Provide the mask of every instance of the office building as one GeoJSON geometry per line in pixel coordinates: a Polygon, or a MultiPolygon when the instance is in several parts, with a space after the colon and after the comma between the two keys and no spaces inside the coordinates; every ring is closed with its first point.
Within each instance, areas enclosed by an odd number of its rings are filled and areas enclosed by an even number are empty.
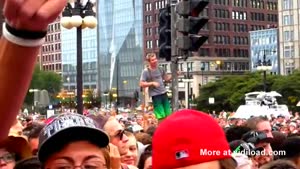
{"type": "MultiPolygon", "coordinates": [[[[70,91],[76,92],[76,77],[77,71],[76,73],[77,59],[77,48],[76,29],[74,28],[69,30],[62,27],[61,33],[62,51],[62,68],[63,86],[65,90],[70,91]]],[[[97,62],[97,29],[82,29],[82,57],[83,67],[82,65],[83,71],[83,89],[97,89],[97,75],[98,71],[97,62]]]]}
{"type": "Polygon", "coordinates": [[[271,28],[269,29],[260,30],[254,31],[250,31],[250,56],[251,60],[250,64],[251,68],[252,71],[256,71],[259,61],[263,62],[265,55],[265,61],[270,61],[272,68],[272,70],[270,70],[270,73],[275,74],[279,74],[279,70],[278,41],[278,29],[276,28],[271,28]]]}
{"type": "Polygon", "coordinates": [[[279,27],[279,35],[280,67],[280,73],[283,75],[287,75],[292,73],[295,69],[299,69],[300,65],[299,37],[300,29],[300,23],[299,19],[300,5],[299,7],[300,0],[280,0],[278,5],[278,15],[279,23],[278,21],[279,27]]]}
{"type": "Polygon", "coordinates": [[[47,34],[45,38],[45,42],[42,46],[38,57],[38,61],[40,65],[40,68],[45,71],[52,71],[61,74],[62,70],[61,59],[62,59],[61,54],[61,32],[60,17],[48,26],[47,34]]]}
{"type": "Polygon", "coordinates": [[[142,69],[143,69],[143,0],[113,0],[109,1],[103,0],[99,0],[98,2],[98,34],[99,50],[98,52],[99,56],[98,60],[99,74],[98,80],[99,80],[100,91],[102,94],[110,91],[118,95],[120,105],[131,105],[135,104],[133,101],[134,93],[141,90],[138,85],[142,69]]]}

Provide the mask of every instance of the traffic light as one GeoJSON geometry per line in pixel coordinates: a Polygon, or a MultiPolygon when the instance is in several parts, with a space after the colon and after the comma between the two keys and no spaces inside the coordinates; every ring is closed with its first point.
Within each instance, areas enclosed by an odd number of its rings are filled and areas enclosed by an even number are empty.
{"type": "Polygon", "coordinates": [[[194,52],[198,51],[201,46],[207,41],[208,37],[206,36],[202,36],[198,35],[199,31],[206,25],[208,21],[208,17],[199,17],[199,15],[203,10],[209,3],[209,0],[181,0],[176,6],[176,11],[179,16],[176,23],[176,30],[182,34],[178,35],[176,41],[176,46],[180,49],[184,51],[190,51],[194,52]]]}
{"type": "Polygon", "coordinates": [[[170,5],[166,5],[166,7],[161,9],[160,8],[159,15],[159,57],[161,58],[165,58],[167,62],[171,60],[171,10],[170,5]]]}

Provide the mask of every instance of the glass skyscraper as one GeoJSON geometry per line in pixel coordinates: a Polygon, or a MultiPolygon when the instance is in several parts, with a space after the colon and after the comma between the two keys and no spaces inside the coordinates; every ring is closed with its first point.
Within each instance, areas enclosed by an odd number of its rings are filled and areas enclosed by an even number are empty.
{"type": "Polygon", "coordinates": [[[143,68],[143,0],[99,0],[97,3],[98,25],[99,59],[98,57],[99,75],[98,77],[101,94],[114,89],[118,89],[120,102],[122,97],[131,98],[134,96],[134,92],[139,90],[139,80],[141,72],[143,68]]]}
{"type": "MultiPolygon", "coordinates": [[[[62,56],[62,72],[64,89],[67,90],[76,92],[76,70],[77,56],[76,51],[77,46],[76,33],[76,28],[68,30],[69,29],[62,28],[61,32],[62,56]]],[[[98,57],[97,52],[97,29],[82,29],[82,41],[83,73],[83,85],[84,89],[97,89],[97,75],[98,71],[97,66],[97,61],[98,57]]]]}

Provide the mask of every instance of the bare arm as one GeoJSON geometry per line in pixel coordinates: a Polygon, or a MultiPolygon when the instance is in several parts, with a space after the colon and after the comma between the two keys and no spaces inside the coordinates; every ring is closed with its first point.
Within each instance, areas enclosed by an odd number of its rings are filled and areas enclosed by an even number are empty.
{"type": "Polygon", "coordinates": [[[147,87],[153,86],[153,82],[140,81],[140,87],[146,88],[147,87]]]}
{"type": "Polygon", "coordinates": [[[36,62],[36,57],[39,51],[39,47],[30,47],[32,48],[18,46],[8,41],[4,38],[1,38],[0,43],[0,108],[0,122],[1,126],[0,135],[0,140],[6,137],[10,128],[14,122],[27,92],[34,66],[36,62]]]}
{"type": "MultiPolygon", "coordinates": [[[[4,34],[5,38],[4,37],[0,39],[0,113],[0,124],[1,128],[0,133],[0,140],[6,137],[10,128],[14,122],[27,92],[36,60],[42,41],[38,43],[31,43],[30,47],[23,47],[29,45],[25,42],[33,41],[29,38],[19,37],[21,34],[16,34],[12,35],[4,34]]],[[[47,30],[48,25],[57,18],[66,4],[66,0],[21,0],[1,0],[0,6],[3,6],[3,13],[9,26],[15,29],[15,31],[24,31],[39,32],[47,30]]],[[[41,40],[44,38],[38,36],[41,40]]]]}

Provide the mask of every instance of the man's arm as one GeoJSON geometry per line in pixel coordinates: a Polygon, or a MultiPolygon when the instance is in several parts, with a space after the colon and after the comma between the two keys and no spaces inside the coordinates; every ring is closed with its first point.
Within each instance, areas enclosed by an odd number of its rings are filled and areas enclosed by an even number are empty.
{"type": "Polygon", "coordinates": [[[28,90],[29,85],[31,80],[31,76],[36,62],[36,58],[39,51],[39,47],[31,47],[31,48],[19,46],[8,41],[4,38],[1,38],[0,41],[0,99],[0,122],[1,126],[0,135],[0,139],[5,138],[7,135],[10,128],[15,120],[20,108],[22,105],[25,96],[28,90]]]}
{"type": "Polygon", "coordinates": [[[141,75],[140,82],[140,84],[139,82],[140,87],[146,88],[147,87],[154,86],[153,82],[148,82],[146,81],[147,77],[146,71],[144,69],[141,75]]]}
{"type": "Polygon", "coordinates": [[[140,81],[140,87],[146,88],[147,87],[154,86],[153,83],[153,82],[140,81]]]}

